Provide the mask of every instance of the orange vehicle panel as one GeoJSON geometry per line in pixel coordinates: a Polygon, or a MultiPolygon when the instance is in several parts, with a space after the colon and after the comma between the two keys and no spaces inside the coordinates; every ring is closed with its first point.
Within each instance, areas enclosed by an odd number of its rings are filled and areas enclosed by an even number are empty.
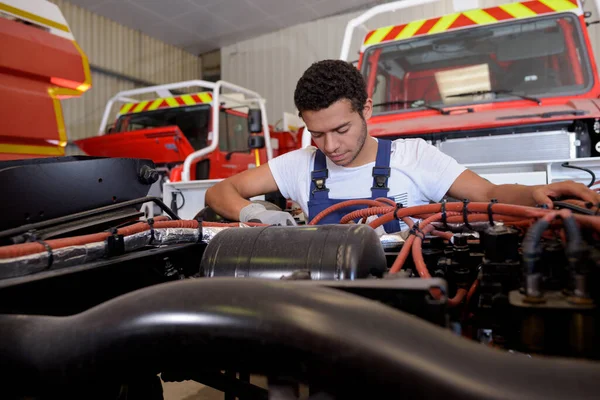
{"type": "Polygon", "coordinates": [[[32,155],[45,156],[63,156],[67,139],[64,124],[60,99],[79,95],[90,87],[91,81],[87,58],[75,42],[52,34],[33,26],[27,25],[8,19],[0,18],[0,41],[2,50],[0,57],[0,118],[3,122],[0,138],[0,159],[24,158],[32,155]]]}

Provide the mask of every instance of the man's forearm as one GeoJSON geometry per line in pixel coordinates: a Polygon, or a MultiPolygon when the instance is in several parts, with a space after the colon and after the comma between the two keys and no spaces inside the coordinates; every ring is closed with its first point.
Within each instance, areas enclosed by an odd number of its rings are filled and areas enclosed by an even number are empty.
{"type": "Polygon", "coordinates": [[[488,193],[488,199],[485,200],[497,199],[501,203],[516,204],[530,206],[535,206],[537,205],[534,199],[533,194],[534,189],[538,188],[540,186],[531,186],[515,184],[505,184],[501,185],[496,185],[491,188],[488,193]]]}
{"type": "Polygon", "coordinates": [[[244,199],[236,189],[234,185],[227,181],[222,181],[210,188],[206,193],[205,201],[206,205],[211,207],[218,215],[228,219],[238,221],[241,209],[252,203],[246,199],[244,199]]]}

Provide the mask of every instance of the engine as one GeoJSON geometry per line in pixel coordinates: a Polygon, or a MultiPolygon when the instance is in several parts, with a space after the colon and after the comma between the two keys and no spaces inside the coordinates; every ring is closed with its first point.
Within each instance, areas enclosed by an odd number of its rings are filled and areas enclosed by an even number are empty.
{"type": "Polygon", "coordinates": [[[415,396],[443,396],[451,398],[553,397],[571,394],[591,396],[600,373],[599,321],[600,221],[597,205],[566,199],[556,201],[554,209],[462,201],[403,208],[385,201],[364,200],[364,209],[347,214],[337,225],[316,225],[322,214],[304,226],[290,227],[180,219],[157,198],[143,197],[156,178],[151,162],[128,159],[66,158],[0,164],[2,181],[15,191],[2,211],[0,230],[0,326],[3,382],[13,397],[76,396],[82,385],[98,385],[100,398],[114,398],[125,385],[141,398],[151,398],[159,372],[163,380],[196,380],[232,394],[263,398],[282,388],[296,388],[301,383],[332,398],[404,391],[415,396]],[[378,236],[374,228],[399,218],[409,227],[406,231],[378,236]],[[151,201],[164,210],[161,217],[145,219],[139,208],[151,201]],[[262,391],[248,382],[250,373],[269,377],[269,392],[262,391]],[[407,380],[390,378],[398,373],[413,377],[407,380]],[[371,216],[379,216],[367,224],[360,222],[371,216]]]}

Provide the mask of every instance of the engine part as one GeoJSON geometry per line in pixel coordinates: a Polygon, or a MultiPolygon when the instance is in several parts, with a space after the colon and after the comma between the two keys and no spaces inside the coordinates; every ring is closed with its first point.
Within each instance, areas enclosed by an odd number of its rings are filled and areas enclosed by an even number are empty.
{"type": "Polygon", "coordinates": [[[3,356],[0,373],[3,378],[3,390],[20,387],[34,393],[41,388],[55,388],[78,382],[88,385],[100,379],[121,380],[132,374],[154,374],[169,368],[198,370],[199,363],[219,369],[258,372],[303,380],[339,398],[393,397],[400,393],[409,398],[438,398],[442,392],[445,399],[516,399],[581,398],[596,394],[600,371],[599,364],[571,360],[541,359],[521,357],[491,349],[449,334],[443,329],[373,301],[332,289],[320,287],[309,287],[293,282],[272,283],[265,280],[228,279],[214,280],[206,279],[174,282],[135,291],[76,315],[65,317],[54,317],[31,315],[0,315],[0,352],[3,356]]]}
{"type": "Polygon", "coordinates": [[[306,270],[310,272],[310,280],[351,280],[376,276],[382,276],[387,267],[385,255],[378,236],[373,229],[364,225],[324,225],[305,227],[280,227],[276,226],[234,229],[227,229],[215,235],[205,250],[201,263],[201,275],[207,277],[246,277],[280,279],[292,275],[295,271],[306,270]]]}
{"type": "Polygon", "coordinates": [[[68,215],[146,196],[150,188],[150,179],[142,182],[141,175],[152,175],[154,164],[148,160],[128,159],[122,158],[112,159],[77,156],[56,158],[6,161],[0,163],[0,180],[3,184],[3,205],[0,209],[0,230],[4,230],[68,215]]]}
{"type": "Polygon", "coordinates": [[[520,257],[518,253],[519,239],[519,235],[516,229],[504,226],[498,225],[488,228],[483,234],[482,239],[484,250],[484,256],[481,268],[480,299],[480,307],[486,309],[501,304],[506,304],[509,291],[519,288],[521,273],[520,257]]]}
{"type": "Polygon", "coordinates": [[[480,324],[485,327],[491,329],[491,336],[493,341],[498,344],[505,343],[510,317],[510,311],[508,299],[509,291],[519,289],[522,273],[519,251],[519,233],[516,229],[501,225],[496,225],[487,229],[483,232],[482,239],[484,250],[484,257],[482,261],[479,288],[478,316],[480,324]]]}
{"type": "Polygon", "coordinates": [[[578,357],[596,359],[600,358],[600,346],[597,339],[597,312],[595,304],[590,301],[580,301],[560,291],[546,291],[539,302],[534,303],[525,295],[516,290],[509,293],[509,300],[512,307],[511,314],[514,321],[513,337],[510,341],[512,347],[525,352],[561,356],[578,357]]]}

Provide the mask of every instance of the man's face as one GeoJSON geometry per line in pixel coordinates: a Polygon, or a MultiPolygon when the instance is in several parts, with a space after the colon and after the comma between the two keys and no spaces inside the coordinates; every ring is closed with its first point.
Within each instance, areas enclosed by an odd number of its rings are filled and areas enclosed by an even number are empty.
{"type": "Polygon", "coordinates": [[[352,110],[351,102],[345,98],[334,103],[327,108],[317,111],[302,111],[302,117],[317,147],[335,164],[340,166],[351,167],[363,148],[367,135],[366,120],[370,118],[372,109],[372,100],[368,99],[363,110],[363,119],[358,112],[352,110]]]}

